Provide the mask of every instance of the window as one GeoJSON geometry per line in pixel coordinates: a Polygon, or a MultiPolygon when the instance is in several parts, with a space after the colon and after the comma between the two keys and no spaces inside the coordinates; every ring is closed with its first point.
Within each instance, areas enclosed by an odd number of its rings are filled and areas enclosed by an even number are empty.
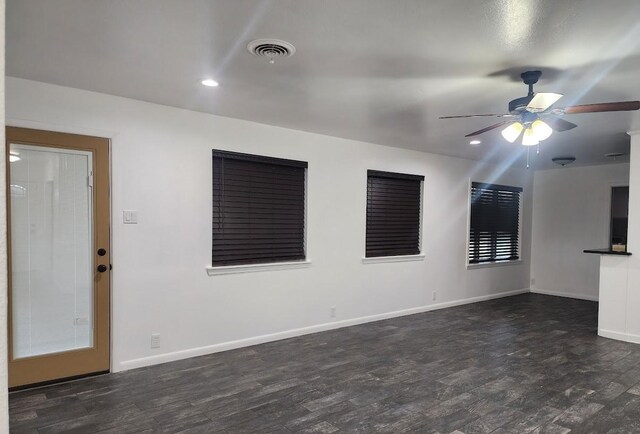
{"type": "Polygon", "coordinates": [[[369,170],[368,175],[367,198],[366,245],[366,257],[372,257],[406,255],[416,255],[420,253],[421,194],[423,176],[401,174],[369,170]]]}
{"type": "Polygon", "coordinates": [[[520,199],[522,188],[501,185],[472,182],[471,191],[471,205],[469,243],[468,260],[470,264],[515,260],[519,260],[519,227],[520,199]]]}
{"type": "Polygon", "coordinates": [[[212,265],[217,266],[295,261],[305,259],[305,180],[307,163],[305,162],[213,150],[213,204],[212,265]]]}

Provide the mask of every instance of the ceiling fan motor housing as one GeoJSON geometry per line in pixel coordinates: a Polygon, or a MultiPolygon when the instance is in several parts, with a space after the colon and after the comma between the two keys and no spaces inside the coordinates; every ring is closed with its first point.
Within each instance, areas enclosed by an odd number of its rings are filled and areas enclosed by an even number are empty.
{"type": "Polygon", "coordinates": [[[527,96],[515,99],[509,102],[508,108],[510,113],[515,114],[519,114],[523,112],[528,104],[534,98],[533,85],[538,82],[538,81],[541,76],[542,72],[538,70],[531,71],[525,71],[520,75],[524,83],[529,86],[528,94],[527,96]]]}
{"type": "Polygon", "coordinates": [[[521,77],[524,83],[530,86],[531,86],[536,83],[537,83],[542,74],[542,72],[538,70],[535,70],[531,71],[526,71],[521,74],[521,77]]]}
{"type": "Polygon", "coordinates": [[[530,95],[515,99],[509,102],[508,107],[510,114],[519,114],[525,111],[525,109],[531,100],[533,99],[534,95],[530,95]]]}

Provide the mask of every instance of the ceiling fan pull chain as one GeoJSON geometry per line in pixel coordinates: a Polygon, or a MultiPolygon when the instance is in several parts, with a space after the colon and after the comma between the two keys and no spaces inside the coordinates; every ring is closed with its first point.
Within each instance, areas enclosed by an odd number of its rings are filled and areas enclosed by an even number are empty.
{"type": "Polygon", "coordinates": [[[530,167],[530,147],[527,147],[527,153],[526,164],[526,168],[529,169],[530,167]]]}
{"type": "Polygon", "coordinates": [[[538,144],[536,148],[536,155],[540,155],[540,144],[538,144]]]}

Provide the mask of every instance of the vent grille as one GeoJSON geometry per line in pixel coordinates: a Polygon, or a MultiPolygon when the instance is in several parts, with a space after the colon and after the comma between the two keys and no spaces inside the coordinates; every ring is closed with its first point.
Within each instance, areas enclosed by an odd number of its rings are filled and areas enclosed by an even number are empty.
{"type": "Polygon", "coordinates": [[[254,55],[262,57],[266,57],[272,60],[278,58],[290,57],[294,54],[296,50],[294,46],[288,42],[274,39],[259,39],[251,42],[247,45],[247,49],[254,55]]]}

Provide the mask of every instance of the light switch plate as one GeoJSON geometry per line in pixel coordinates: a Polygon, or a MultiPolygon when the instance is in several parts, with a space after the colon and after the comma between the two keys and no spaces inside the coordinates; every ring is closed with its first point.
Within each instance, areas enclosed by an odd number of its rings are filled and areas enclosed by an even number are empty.
{"type": "Polygon", "coordinates": [[[138,211],[132,210],[124,210],[123,213],[123,223],[126,224],[136,224],[138,223],[137,212],[138,211]]]}
{"type": "Polygon", "coordinates": [[[160,334],[158,333],[153,333],[155,334],[151,334],[151,348],[160,348],[160,334]]]}

